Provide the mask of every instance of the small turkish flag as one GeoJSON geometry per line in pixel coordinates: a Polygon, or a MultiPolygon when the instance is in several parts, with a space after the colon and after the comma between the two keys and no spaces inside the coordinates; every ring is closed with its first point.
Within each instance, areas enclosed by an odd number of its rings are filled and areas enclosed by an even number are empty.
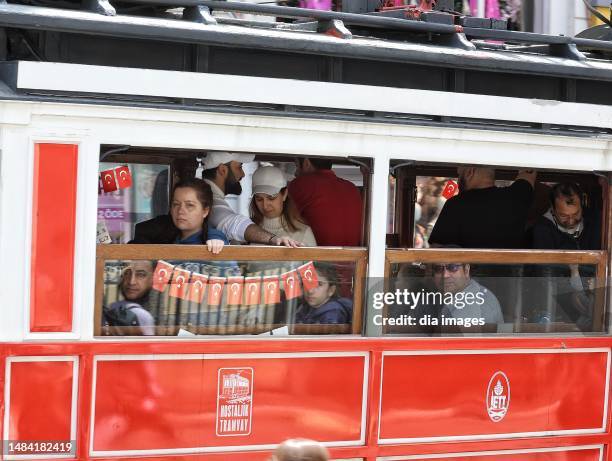
{"type": "Polygon", "coordinates": [[[191,281],[189,284],[189,292],[187,298],[187,300],[197,303],[202,303],[205,291],[206,286],[208,281],[208,275],[205,275],[197,273],[191,273],[191,281]]]}
{"type": "Polygon", "coordinates": [[[237,277],[228,277],[227,288],[227,305],[242,305],[243,284],[244,278],[239,276],[237,277]]]}
{"type": "Polygon", "coordinates": [[[446,198],[446,199],[450,199],[452,197],[457,193],[458,189],[458,184],[452,180],[448,180],[442,192],[442,196],[446,198]]]}
{"type": "Polygon", "coordinates": [[[312,261],[298,267],[297,270],[301,277],[303,286],[305,291],[310,290],[318,286],[318,278],[316,270],[312,261]]]}
{"type": "Polygon", "coordinates": [[[110,192],[118,190],[118,185],[115,177],[115,173],[113,169],[109,170],[101,171],[100,176],[102,181],[103,187],[104,192],[110,192]]]}
{"type": "Polygon", "coordinates": [[[278,276],[263,276],[264,294],[264,305],[276,304],[280,303],[280,284],[278,276]]]}
{"type": "Polygon", "coordinates": [[[189,271],[183,269],[175,268],[173,273],[172,280],[170,285],[169,296],[175,297],[177,298],[186,299],[187,290],[190,273],[189,271]]]}
{"type": "Polygon", "coordinates": [[[222,297],[223,291],[223,287],[226,281],[226,277],[210,277],[208,287],[208,296],[207,300],[209,306],[216,306],[220,305],[222,297]]]}
{"type": "Polygon", "coordinates": [[[261,296],[261,277],[245,277],[244,289],[246,294],[245,297],[245,305],[249,306],[256,305],[260,304],[261,296]]]}
{"type": "Polygon", "coordinates": [[[298,275],[296,269],[288,272],[281,274],[282,279],[285,293],[285,296],[287,300],[293,299],[299,297],[302,293],[298,279],[298,275]]]}
{"type": "Polygon", "coordinates": [[[170,280],[171,275],[174,269],[174,266],[164,261],[160,260],[158,262],[153,275],[153,283],[152,288],[158,291],[163,292],[166,286],[170,280]]]}
{"type": "Polygon", "coordinates": [[[115,168],[115,172],[118,185],[120,189],[128,188],[132,186],[132,179],[130,171],[128,166],[123,166],[115,168]]]}

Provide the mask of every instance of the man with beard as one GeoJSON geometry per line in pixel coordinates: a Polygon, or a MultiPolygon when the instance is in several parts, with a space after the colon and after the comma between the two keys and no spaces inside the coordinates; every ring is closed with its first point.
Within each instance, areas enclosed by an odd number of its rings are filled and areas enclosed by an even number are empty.
{"type": "Polygon", "coordinates": [[[428,242],[433,245],[456,245],[463,248],[525,248],[525,230],[528,213],[533,201],[536,173],[532,171],[521,171],[513,184],[507,187],[495,187],[495,170],[489,167],[458,167],[459,195],[451,198],[446,202],[436,222],[428,242]]]}
{"type": "Polygon", "coordinates": [[[540,249],[585,250],[599,250],[601,246],[601,215],[599,210],[583,207],[583,192],[578,184],[570,182],[556,184],[550,191],[550,209],[538,219],[534,226],[533,248],[540,249]]]}
{"type": "Polygon", "coordinates": [[[228,153],[230,152],[209,152],[202,163],[203,170],[202,177],[211,187],[213,194],[213,201],[210,218],[210,225],[224,233],[230,241],[255,243],[271,245],[282,245],[290,247],[303,246],[298,242],[288,237],[278,236],[265,230],[253,222],[250,218],[235,212],[224,197],[228,194],[240,195],[242,191],[240,181],[245,175],[241,164],[253,161],[255,155],[228,153]]]}
{"type": "MultiPolygon", "coordinates": [[[[587,199],[578,183],[564,182],[555,185],[550,191],[550,209],[536,221],[533,231],[533,249],[582,250],[599,250],[601,246],[601,213],[599,209],[587,207],[587,199]]],[[[595,296],[593,286],[595,274],[594,266],[572,264],[567,267],[560,265],[551,265],[538,268],[538,275],[545,278],[556,294],[557,302],[571,320],[583,331],[590,331],[593,327],[593,311],[595,296]]]]}

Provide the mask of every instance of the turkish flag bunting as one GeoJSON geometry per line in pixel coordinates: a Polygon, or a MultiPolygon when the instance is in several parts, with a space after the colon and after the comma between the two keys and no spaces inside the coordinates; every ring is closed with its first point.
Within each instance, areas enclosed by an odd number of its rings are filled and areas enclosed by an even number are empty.
{"type": "Polygon", "coordinates": [[[190,273],[189,271],[183,269],[175,268],[173,274],[172,280],[170,285],[169,296],[186,299],[188,283],[189,279],[190,273]]]}
{"type": "Polygon", "coordinates": [[[241,305],[242,303],[243,285],[244,277],[228,277],[227,286],[227,305],[241,305]]]}
{"type": "Polygon", "coordinates": [[[442,192],[442,196],[446,198],[446,199],[450,199],[452,197],[457,193],[458,189],[458,184],[452,180],[448,180],[442,192]]]}
{"type": "Polygon", "coordinates": [[[226,281],[226,277],[210,277],[208,287],[208,296],[207,300],[209,306],[216,306],[220,305],[222,297],[223,292],[223,288],[226,281]]]}
{"type": "Polygon", "coordinates": [[[115,168],[116,177],[118,185],[120,189],[128,188],[132,186],[132,179],[130,171],[128,166],[123,166],[115,168]]]}
{"type": "Polygon", "coordinates": [[[305,291],[310,290],[318,286],[318,278],[316,270],[312,261],[298,267],[297,270],[301,277],[303,286],[305,291]]]}
{"type": "Polygon", "coordinates": [[[100,176],[103,184],[103,188],[104,192],[110,192],[118,190],[118,184],[115,178],[115,172],[113,168],[109,170],[101,171],[100,176]]]}
{"type": "Polygon", "coordinates": [[[191,273],[191,281],[189,284],[189,291],[188,295],[186,299],[193,302],[198,303],[202,303],[206,287],[208,280],[208,275],[205,275],[197,273],[191,273]]]}
{"type": "Polygon", "coordinates": [[[281,274],[282,279],[286,298],[288,300],[300,297],[302,293],[298,279],[298,275],[296,269],[288,272],[281,274]]]}
{"type": "Polygon", "coordinates": [[[249,306],[256,305],[260,304],[261,296],[261,277],[246,277],[244,282],[245,296],[245,305],[249,306]]]}
{"type": "Polygon", "coordinates": [[[280,303],[280,282],[278,276],[263,276],[264,292],[264,304],[267,305],[280,303]]]}
{"type": "Polygon", "coordinates": [[[174,266],[164,261],[160,260],[158,262],[153,275],[153,283],[152,288],[158,291],[163,292],[166,286],[170,280],[170,278],[174,269],[174,266]]]}

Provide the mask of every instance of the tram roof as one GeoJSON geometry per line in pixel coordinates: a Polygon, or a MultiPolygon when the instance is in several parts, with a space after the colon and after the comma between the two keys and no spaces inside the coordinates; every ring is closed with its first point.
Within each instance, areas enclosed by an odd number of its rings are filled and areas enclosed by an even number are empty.
{"type": "MultiPolygon", "coordinates": [[[[88,1],[94,11],[81,10],[79,0],[52,1],[46,6],[32,6],[30,0],[19,0],[0,5],[0,27],[4,27],[10,44],[3,60],[31,60],[276,77],[472,93],[606,104],[612,104],[612,42],[471,28],[464,29],[465,36],[435,24],[391,18],[277,7],[267,9],[281,14],[315,18],[301,23],[267,23],[219,17],[207,17],[201,4],[231,10],[234,3],[197,0],[126,0],[109,3],[104,0],[88,1]],[[336,20],[343,20],[353,38],[340,38],[320,32],[336,25],[336,20]],[[136,6],[153,8],[139,15],[130,10],[136,6]],[[424,40],[424,34],[432,39],[424,40]]],[[[243,5],[240,9],[260,13],[264,5],[243,5]]]]}

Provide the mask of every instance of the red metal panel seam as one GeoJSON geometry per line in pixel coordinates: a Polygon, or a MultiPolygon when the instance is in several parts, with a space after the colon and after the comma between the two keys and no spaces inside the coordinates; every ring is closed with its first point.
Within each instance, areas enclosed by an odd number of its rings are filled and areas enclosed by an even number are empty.
{"type": "MultiPolygon", "coordinates": [[[[602,460],[612,461],[612,456],[611,452],[610,447],[612,443],[612,370],[610,370],[610,375],[608,378],[608,391],[607,412],[606,431],[603,442],[604,444],[602,460]]],[[[612,348],[609,352],[610,357],[609,358],[612,362],[612,348]]],[[[612,363],[610,363],[611,368],[612,367],[612,363]]]]}
{"type": "Polygon", "coordinates": [[[84,353],[79,356],[79,365],[77,395],[78,401],[76,442],[77,444],[76,458],[82,460],[89,459],[89,453],[90,443],[89,436],[91,428],[91,413],[93,394],[93,353],[84,353]]]}
{"type": "Polygon", "coordinates": [[[370,364],[368,388],[367,417],[367,422],[366,445],[368,449],[367,461],[375,461],[378,454],[378,429],[379,421],[380,401],[382,389],[382,366],[383,360],[382,351],[378,350],[370,350],[370,364]]]}
{"type": "MultiPolygon", "coordinates": [[[[0,430],[1,438],[4,439],[4,421],[6,408],[5,407],[5,387],[7,384],[5,381],[6,369],[7,347],[3,345],[0,345],[0,430]]],[[[4,443],[7,442],[3,440],[3,442],[1,445],[0,455],[0,459],[4,459],[4,443]]]]}
{"type": "Polygon", "coordinates": [[[523,349],[559,349],[592,348],[610,348],[612,344],[612,336],[588,338],[536,338],[492,339],[485,342],[476,338],[457,338],[450,346],[447,341],[436,338],[420,339],[392,339],[368,338],[333,340],[326,339],[298,340],[294,339],[286,340],[267,339],[251,340],[189,340],[183,341],[158,339],[135,342],[113,340],[104,340],[93,342],[81,342],[11,343],[11,350],[17,355],[76,355],[86,352],[105,355],[142,354],[189,354],[193,353],[222,354],[234,353],[239,354],[309,352],[333,352],[419,350],[487,350],[494,354],[496,350],[523,349]]]}

